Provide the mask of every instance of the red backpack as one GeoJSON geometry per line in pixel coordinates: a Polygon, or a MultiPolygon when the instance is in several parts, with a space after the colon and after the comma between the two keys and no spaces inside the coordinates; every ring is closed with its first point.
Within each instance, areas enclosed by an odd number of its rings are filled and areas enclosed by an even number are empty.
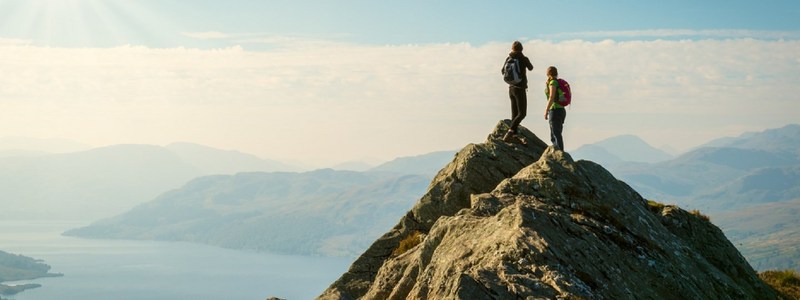
{"type": "Polygon", "coordinates": [[[558,80],[557,78],[558,85],[558,89],[560,89],[563,93],[563,98],[559,97],[558,101],[557,99],[559,105],[566,107],[567,106],[571,103],[571,89],[569,84],[566,80],[559,78],[558,80]]]}

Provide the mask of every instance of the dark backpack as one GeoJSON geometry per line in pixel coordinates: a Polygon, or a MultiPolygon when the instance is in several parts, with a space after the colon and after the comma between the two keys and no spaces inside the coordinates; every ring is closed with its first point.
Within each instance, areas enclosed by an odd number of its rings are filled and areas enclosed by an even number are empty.
{"type": "Polygon", "coordinates": [[[505,82],[511,85],[517,85],[522,83],[523,79],[521,74],[520,63],[519,59],[510,57],[508,57],[505,62],[503,66],[502,71],[503,77],[505,82]]]}

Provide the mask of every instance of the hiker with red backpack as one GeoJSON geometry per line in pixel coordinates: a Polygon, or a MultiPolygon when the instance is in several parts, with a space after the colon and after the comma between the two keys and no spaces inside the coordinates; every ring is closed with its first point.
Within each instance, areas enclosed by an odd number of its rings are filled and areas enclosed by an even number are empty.
{"type": "Polygon", "coordinates": [[[564,143],[562,134],[563,126],[566,116],[566,111],[564,107],[570,104],[571,100],[571,90],[568,83],[564,80],[558,77],[558,71],[556,67],[551,66],[546,70],[547,78],[545,91],[548,101],[544,115],[545,120],[549,120],[551,132],[551,141],[554,147],[564,152],[564,143]]]}
{"type": "Polygon", "coordinates": [[[512,42],[512,50],[506,59],[501,72],[503,75],[505,82],[509,84],[509,95],[511,102],[512,115],[510,128],[503,138],[506,143],[514,140],[519,140],[516,135],[519,124],[526,117],[527,103],[527,98],[526,94],[527,84],[526,70],[532,70],[533,66],[528,57],[522,54],[523,46],[519,41],[512,42]]]}

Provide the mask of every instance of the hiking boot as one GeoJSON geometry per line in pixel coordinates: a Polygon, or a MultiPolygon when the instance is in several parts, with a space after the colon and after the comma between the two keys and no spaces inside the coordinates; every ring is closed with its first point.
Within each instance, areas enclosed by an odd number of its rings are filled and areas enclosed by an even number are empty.
{"type": "Polygon", "coordinates": [[[511,131],[507,131],[503,138],[501,139],[505,142],[512,142],[516,139],[516,135],[515,133],[511,131]]]}

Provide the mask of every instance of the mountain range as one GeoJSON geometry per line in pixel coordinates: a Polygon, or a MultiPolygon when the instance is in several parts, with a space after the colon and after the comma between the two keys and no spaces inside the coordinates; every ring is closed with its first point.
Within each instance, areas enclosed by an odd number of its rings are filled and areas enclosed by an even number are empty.
{"type": "Polygon", "coordinates": [[[457,151],[438,151],[430,153],[415,156],[401,157],[395,159],[384,163],[370,169],[371,172],[389,172],[403,174],[415,174],[433,178],[443,165],[451,161],[457,151]]]}
{"type": "Polygon", "coordinates": [[[744,134],[738,137],[713,141],[705,146],[693,150],[667,161],[651,164],[642,164],[615,169],[615,173],[648,197],[660,199],[696,209],[701,209],[712,215],[721,211],[744,208],[762,203],[800,198],[797,187],[797,169],[800,165],[800,125],[789,125],[782,128],[772,129],[761,132],[744,134]]]}
{"type": "MultiPolygon", "coordinates": [[[[8,219],[34,219],[38,218],[91,221],[123,212],[164,192],[175,188],[198,176],[214,174],[230,174],[247,171],[269,171],[296,170],[290,166],[234,151],[225,151],[195,144],[181,143],[164,147],[151,145],[117,145],[67,153],[50,153],[38,152],[34,155],[0,157],[0,187],[5,208],[0,211],[0,217],[8,219]]],[[[28,153],[33,153],[26,150],[19,150],[28,153]]]]}
{"type": "Polygon", "coordinates": [[[197,178],[180,188],[165,193],[153,200],[112,218],[96,222],[89,226],[68,231],[64,235],[97,238],[146,239],[195,242],[231,248],[281,253],[338,256],[352,256],[363,250],[368,244],[391,226],[393,221],[400,217],[416,196],[424,192],[430,178],[414,175],[399,175],[391,173],[340,171],[324,169],[302,173],[274,172],[241,173],[234,175],[216,175],[197,178]]]}
{"type": "MultiPolygon", "coordinates": [[[[780,201],[800,200],[800,179],[797,155],[793,154],[790,142],[777,150],[759,149],[763,142],[752,142],[751,139],[768,140],[763,133],[750,133],[734,138],[726,139],[724,143],[751,146],[727,147],[719,141],[712,142],[713,147],[698,148],[671,159],[652,163],[627,161],[618,162],[611,172],[632,186],[646,198],[700,210],[714,219],[723,214],[738,214],[753,209],[772,221],[778,229],[769,233],[777,236],[789,236],[788,242],[800,242],[800,238],[793,241],[795,230],[789,215],[773,212],[778,206],[757,207],[780,201]]],[[[273,224],[311,229],[314,225],[339,226],[350,229],[336,230],[314,238],[318,242],[312,247],[299,246],[307,233],[293,235],[288,240],[266,229],[262,235],[281,241],[282,246],[270,246],[267,241],[248,245],[244,242],[222,241],[222,233],[204,234],[188,230],[184,233],[174,229],[183,225],[177,220],[167,220],[162,223],[143,223],[135,230],[127,227],[137,219],[133,211],[70,233],[87,237],[124,238],[146,238],[195,241],[235,248],[247,248],[289,253],[310,253],[326,255],[351,255],[367,246],[369,238],[352,241],[344,238],[349,230],[352,236],[372,237],[391,224],[362,222],[318,223],[312,209],[298,209],[292,221],[273,219],[273,223],[261,223],[266,228],[274,228],[273,224]],[[337,246],[325,247],[319,245],[341,241],[337,246]]],[[[434,166],[447,164],[454,156],[449,150],[419,156],[403,157],[372,168],[367,174],[384,171],[383,175],[414,175],[418,184],[403,190],[406,202],[423,191],[424,182],[435,175],[434,166]]],[[[783,257],[793,251],[768,252],[764,243],[747,243],[742,235],[732,235],[732,239],[759,269],[798,268],[796,256],[783,257]],[[750,253],[762,253],[751,257],[750,253]]],[[[334,192],[344,204],[336,214],[346,215],[345,206],[354,209],[363,204],[364,190],[334,192]]],[[[170,216],[169,209],[173,202],[186,202],[170,194],[164,194],[147,207],[149,214],[170,216]]],[[[205,191],[209,195],[238,193],[250,187],[242,181],[229,180],[226,189],[219,189],[220,185],[213,184],[205,191]]],[[[781,137],[781,141],[791,141],[795,125],[767,131],[766,136],[781,137]]],[[[267,206],[284,207],[303,194],[287,194],[279,197],[286,203],[256,201],[264,211],[267,206]]],[[[619,140],[630,143],[603,143],[602,148],[622,147],[631,149],[630,144],[648,145],[642,141],[628,136],[619,140]]],[[[214,217],[194,219],[199,224],[218,224],[221,220],[234,218],[225,211],[220,211],[214,217]]],[[[308,180],[313,172],[305,176],[283,175],[294,180],[308,180]]],[[[232,226],[226,229],[228,234],[240,230],[252,232],[241,227],[232,226]]],[[[183,192],[199,188],[195,183],[177,190],[183,192]]],[[[253,213],[251,221],[269,215],[264,213],[253,213]]],[[[317,195],[317,202],[330,202],[329,197],[317,195]]],[[[277,180],[276,177],[264,176],[259,180],[277,180]]],[[[218,206],[210,206],[203,209],[220,210],[218,206]]],[[[722,227],[725,231],[732,225],[726,222],[722,227]]],[[[395,213],[400,208],[391,206],[395,213]]],[[[623,153],[613,149],[607,152],[623,153]]],[[[259,183],[267,186],[275,183],[259,183]]],[[[379,190],[386,187],[372,187],[379,190]]]]}
{"type": "MultiPolygon", "coordinates": [[[[3,218],[69,218],[87,221],[108,218],[73,234],[83,236],[194,241],[234,248],[244,248],[279,252],[347,256],[364,249],[372,238],[391,224],[387,222],[416,196],[425,191],[426,181],[435,177],[439,167],[453,160],[454,150],[398,158],[362,172],[349,172],[329,170],[306,172],[271,172],[292,166],[265,160],[241,152],[219,150],[199,145],[176,143],[165,147],[142,145],[120,145],[77,152],[0,158],[0,187],[6,192],[4,202],[8,204],[0,213],[3,218]],[[272,192],[268,187],[258,193],[251,190],[254,186],[333,185],[334,180],[325,184],[327,172],[361,180],[325,195],[313,193],[314,189],[297,189],[292,193],[276,193],[272,202],[262,200],[272,192]],[[247,242],[244,233],[235,238],[239,231],[252,233],[257,225],[269,228],[283,227],[304,228],[294,235],[265,231],[266,238],[258,242],[247,242]],[[172,206],[190,210],[196,206],[209,215],[200,214],[192,217],[192,227],[169,211],[172,206]],[[285,215],[273,215],[269,207],[290,207],[294,200],[303,198],[306,204],[285,215]],[[199,201],[194,192],[221,199],[243,197],[241,203],[231,200],[226,205],[199,201]],[[237,225],[228,224],[216,232],[203,232],[200,228],[222,224],[237,218],[249,220],[237,225]],[[166,216],[158,223],[139,222],[135,227],[128,224],[147,214],[166,216]],[[304,245],[302,239],[316,228],[324,228],[324,232],[312,238],[312,244],[304,245]],[[371,207],[375,219],[366,215],[361,206],[371,207]],[[335,215],[358,217],[335,221],[335,215]],[[271,240],[282,241],[283,246],[270,245],[271,240]],[[236,174],[243,171],[271,171],[263,174],[259,172],[236,174]],[[388,199],[384,206],[374,199],[388,199]],[[255,212],[248,215],[242,212],[253,208],[255,212]],[[216,173],[229,174],[221,176],[206,176],[216,173]],[[123,213],[133,207],[135,213],[123,213]]],[[[719,224],[726,234],[737,225],[725,216],[746,214],[751,211],[773,226],[763,235],[780,236],[790,245],[800,244],[792,215],[785,214],[786,207],[779,204],[800,199],[798,157],[800,125],[789,126],[713,141],[701,147],[667,160],[635,161],[618,161],[608,168],[616,176],[628,183],[646,198],[700,210],[714,219],[729,220],[719,224]]],[[[729,234],[732,240],[758,269],[798,268],[797,255],[786,245],[779,251],[765,243],[752,242],[753,235],[729,234]]],[[[629,141],[616,143],[602,143],[599,147],[621,159],[626,158],[617,147],[632,148],[629,144],[647,145],[642,140],[629,136],[606,141],[629,141]]],[[[576,150],[572,157],[588,159],[576,150]]]]}
{"type": "Polygon", "coordinates": [[[93,223],[89,226],[67,231],[66,235],[94,238],[148,239],[197,242],[231,248],[294,254],[352,256],[361,251],[390,226],[426,187],[435,174],[434,167],[444,165],[453,159],[454,152],[443,151],[410,157],[401,157],[372,168],[366,172],[345,171],[326,169],[300,173],[292,172],[253,172],[199,177],[181,187],[164,193],[152,200],[125,213],[93,223]]]}
{"type": "MultiPolygon", "coordinates": [[[[683,207],[702,211],[714,220],[720,219],[720,226],[745,255],[751,263],[759,269],[800,269],[800,233],[797,226],[793,226],[797,221],[796,215],[786,214],[786,204],[800,198],[800,125],[792,124],[780,128],[770,129],[760,132],[750,132],[734,137],[716,139],[671,159],[652,163],[624,161],[609,161],[609,170],[632,186],[646,198],[679,205],[683,207]],[[753,222],[760,222],[771,226],[752,226],[762,230],[745,236],[735,230],[741,226],[732,216],[746,216],[753,222]],[[771,237],[780,243],[753,242],[756,236],[763,238],[771,237]]],[[[577,150],[573,157],[588,159],[577,150]]],[[[607,143],[604,147],[615,147],[607,143]]],[[[617,147],[626,147],[622,143],[617,147]]]]}
{"type": "Polygon", "coordinates": [[[628,163],[655,163],[665,161],[674,157],[665,151],[653,147],[639,137],[632,135],[621,135],[599,141],[595,143],[584,145],[570,153],[578,158],[594,161],[606,166],[611,166],[625,162],[628,163]]]}

